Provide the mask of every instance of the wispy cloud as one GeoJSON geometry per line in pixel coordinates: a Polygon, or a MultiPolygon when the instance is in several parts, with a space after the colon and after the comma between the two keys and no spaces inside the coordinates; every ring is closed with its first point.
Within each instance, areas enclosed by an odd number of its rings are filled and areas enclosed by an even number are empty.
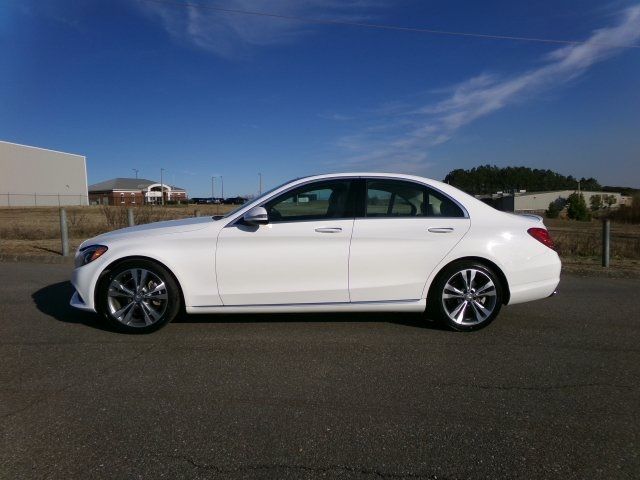
{"type": "MultiPolygon", "coordinates": [[[[297,21],[279,18],[265,18],[258,16],[226,13],[197,6],[181,7],[174,4],[155,3],[139,0],[138,4],[141,10],[151,18],[159,21],[171,36],[179,40],[223,57],[235,57],[247,55],[253,48],[285,44],[291,42],[310,31],[313,27],[297,21]]],[[[371,18],[369,11],[382,7],[385,3],[381,0],[308,0],[304,1],[274,0],[267,2],[259,0],[227,0],[215,3],[217,7],[233,10],[262,12],[268,7],[268,13],[279,15],[345,21],[363,21],[371,18]]]]}
{"type": "Polygon", "coordinates": [[[626,50],[610,46],[635,44],[640,38],[640,5],[626,9],[621,14],[618,22],[614,25],[594,31],[585,43],[559,48],[544,56],[537,67],[514,75],[481,74],[437,93],[447,95],[438,101],[416,107],[399,104],[380,119],[378,115],[362,130],[339,139],[337,145],[346,153],[348,166],[356,167],[395,169],[400,167],[409,172],[424,173],[431,164],[427,161],[430,149],[448,141],[464,126],[513,104],[525,101],[542,92],[565,84],[583,75],[596,64],[626,50]]]}

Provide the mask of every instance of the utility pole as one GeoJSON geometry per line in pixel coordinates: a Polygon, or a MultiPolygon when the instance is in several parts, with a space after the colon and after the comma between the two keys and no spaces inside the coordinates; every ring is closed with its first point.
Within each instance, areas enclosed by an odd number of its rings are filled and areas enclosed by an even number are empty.
{"type": "Polygon", "coordinates": [[[223,202],[224,200],[224,187],[223,178],[224,177],[220,176],[219,177],[221,181],[221,195],[223,202]]]}
{"type": "Polygon", "coordinates": [[[164,205],[164,193],[163,176],[164,168],[162,168],[160,169],[161,175],[161,205],[164,205]]]}
{"type": "Polygon", "coordinates": [[[212,176],[211,179],[211,194],[212,200],[213,202],[215,198],[214,181],[216,177],[214,176],[212,176]]]}
{"type": "Polygon", "coordinates": [[[133,171],[135,172],[135,176],[136,180],[138,178],[138,174],[139,170],[134,168],[132,168],[132,172],[133,171]]]}
{"type": "Polygon", "coordinates": [[[262,191],[262,174],[260,173],[258,173],[259,179],[259,195],[261,195],[262,191]]]}

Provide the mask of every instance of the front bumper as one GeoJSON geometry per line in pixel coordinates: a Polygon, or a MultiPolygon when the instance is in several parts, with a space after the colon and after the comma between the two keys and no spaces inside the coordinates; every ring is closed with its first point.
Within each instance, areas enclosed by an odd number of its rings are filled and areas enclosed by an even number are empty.
{"type": "Polygon", "coordinates": [[[71,282],[75,290],[70,300],[70,306],[87,311],[95,312],[94,296],[95,288],[101,273],[105,265],[102,258],[83,266],[74,269],[71,278],[71,282]]]}
{"type": "Polygon", "coordinates": [[[75,308],[82,310],[91,312],[95,312],[94,308],[87,305],[76,289],[73,294],[70,300],[70,305],[75,308]]]}

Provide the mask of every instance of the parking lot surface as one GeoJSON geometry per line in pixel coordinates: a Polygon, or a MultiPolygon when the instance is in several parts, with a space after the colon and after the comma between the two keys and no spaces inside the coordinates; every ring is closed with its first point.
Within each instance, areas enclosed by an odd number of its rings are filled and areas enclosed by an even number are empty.
{"type": "Polygon", "coordinates": [[[416,315],[256,315],[188,316],[151,335],[133,336],[106,331],[95,316],[68,308],[70,266],[5,263],[0,265],[0,478],[233,478],[640,478],[640,281],[563,276],[558,297],[504,308],[498,319],[485,330],[469,334],[441,330],[416,315]]]}

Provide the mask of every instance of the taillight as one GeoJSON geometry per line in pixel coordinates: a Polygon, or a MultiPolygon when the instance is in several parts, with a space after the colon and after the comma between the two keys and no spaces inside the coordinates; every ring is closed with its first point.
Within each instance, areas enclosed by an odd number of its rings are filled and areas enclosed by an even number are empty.
{"type": "Polygon", "coordinates": [[[555,250],[556,248],[554,243],[549,233],[546,229],[534,227],[535,228],[529,228],[527,231],[531,236],[549,248],[555,250]]]}

